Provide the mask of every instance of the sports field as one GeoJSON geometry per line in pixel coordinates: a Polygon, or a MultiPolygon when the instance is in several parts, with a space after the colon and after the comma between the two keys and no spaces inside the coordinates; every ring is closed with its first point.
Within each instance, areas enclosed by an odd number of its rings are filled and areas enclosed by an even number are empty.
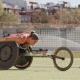
{"type": "Polygon", "coordinates": [[[12,69],[6,70],[1,70],[0,73],[0,80],[80,80],[80,59],[79,58],[75,58],[74,61],[73,65],[69,70],[62,72],[64,71],[60,71],[55,68],[51,59],[49,58],[34,58],[33,61],[32,66],[25,70],[19,70],[14,67],[10,68],[12,69]]]}

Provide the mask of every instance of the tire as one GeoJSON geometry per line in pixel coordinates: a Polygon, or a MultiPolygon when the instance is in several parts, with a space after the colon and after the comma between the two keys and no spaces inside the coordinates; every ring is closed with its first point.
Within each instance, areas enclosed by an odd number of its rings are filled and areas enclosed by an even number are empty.
{"type": "Polygon", "coordinates": [[[68,70],[72,65],[73,64],[73,55],[72,52],[67,48],[66,47],[61,47],[57,49],[54,54],[55,56],[63,57],[63,56],[68,59],[65,60],[65,59],[61,60],[55,57],[53,58],[53,61],[56,68],[61,71],[65,71],[68,70]],[[63,55],[63,53],[62,52],[60,53],[60,51],[63,51],[63,50],[67,52],[67,54],[65,53],[65,55],[63,55]],[[64,62],[64,64],[63,64],[63,61],[66,61],[66,62],[64,62]],[[60,63],[57,63],[57,61],[60,63]],[[69,63],[67,64],[67,62],[69,63]],[[66,66],[64,66],[65,64],[66,66]],[[69,60],[69,59],[71,59],[69,60]],[[59,64],[61,64],[59,65],[59,64]],[[59,53],[60,53],[60,54],[59,53]],[[61,61],[61,62],[60,62],[61,61]],[[69,62],[68,62],[69,61],[69,62]],[[66,65],[67,64],[67,65],[66,65]],[[60,66],[61,65],[61,66],[60,66]]]}
{"type": "Polygon", "coordinates": [[[31,56],[22,56],[21,58],[21,55],[16,63],[15,67],[19,69],[25,69],[29,67],[30,67],[31,64],[33,60],[33,57],[31,56]]]}
{"type": "Polygon", "coordinates": [[[17,46],[15,42],[0,42],[0,69],[3,70],[7,70],[12,67],[15,63],[17,59],[18,55],[18,50],[17,46]]]}

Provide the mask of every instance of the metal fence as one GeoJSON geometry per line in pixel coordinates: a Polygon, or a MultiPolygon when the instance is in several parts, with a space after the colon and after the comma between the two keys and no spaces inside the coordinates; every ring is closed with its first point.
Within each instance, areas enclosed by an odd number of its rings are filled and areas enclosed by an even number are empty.
{"type": "Polygon", "coordinates": [[[79,51],[80,49],[80,27],[76,27],[68,28],[70,27],[66,28],[68,27],[64,28],[44,28],[36,29],[37,34],[38,33],[40,41],[39,39],[39,42],[34,46],[37,48],[49,48],[47,49],[52,50],[56,48],[64,46],[65,47],[67,47],[75,51],[79,51]]]}
{"type": "MultiPolygon", "coordinates": [[[[62,26],[58,25],[57,26],[48,24],[49,25],[45,24],[47,25],[42,24],[38,25],[40,24],[36,24],[34,25],[32,23],[31,26],[36,26],[35,27],[30,29],[34,29],[38,34],[39,36],[39,40],[38,43],[33,47],[36,49],[42,48],[46,49],[47,48],[49,50],[54,50],[55,48],[62,47],[62,46],[67,47],[75,51],[79,51],[80,49],[80,26],[78,25],[79,26],[74,25],[76,26],[72,25],[74,26],[71,25],[67,26],[60,25],[62,26]],[[37,25],[39,27],[36,27],[37,25]]],[[[0,37],[2,37],[1,33],[2,35],[4,32],[4,34],[8,32],[11,33],[16,33],[16,31],[21,30],[25,30],[30,31],[26,29],[30,28],[30,25],[28,24],[26,24],[22,25],[24,24],[20,25],[20,27],[18,24],[19,27],[12,28],[8,29],[9,28],[4,28],[4,30],[0,30],[0,37]],[[23,27],[23,26],[27,26],[28,27],[23,27]]]]}

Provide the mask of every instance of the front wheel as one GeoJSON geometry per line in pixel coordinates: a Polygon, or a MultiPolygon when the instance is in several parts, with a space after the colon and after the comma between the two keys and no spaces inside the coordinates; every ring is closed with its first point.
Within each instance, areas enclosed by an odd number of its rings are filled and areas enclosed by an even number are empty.
{"type": "Polygon", "coordinates": [[[54,54],[55,57],[53,58],[54,64],[57,69],[61,71],[66,71],[67,70],[72,66],[73,62],[73,54],[72,53],[68,48],[64,47],[61,47],[57,49],[54,54]]]}

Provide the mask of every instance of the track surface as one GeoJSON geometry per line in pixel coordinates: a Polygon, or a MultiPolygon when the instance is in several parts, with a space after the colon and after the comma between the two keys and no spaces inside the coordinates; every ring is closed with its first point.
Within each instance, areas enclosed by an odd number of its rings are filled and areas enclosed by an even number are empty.
{"type": "Polygon", "coordinates": [[[23,70],[19,70],[14,67],[10,68],[12,69],[6,70],[0,70],[0,80],[80,80],[80,58],[75,58],[74,61],[73,66],[68,70],[64,72],[60,71],[55,68],[51,59],[49,58],[34,58],[33,62],[31,66],[32,67],[30,67],[27,69],[23,70]]]}

